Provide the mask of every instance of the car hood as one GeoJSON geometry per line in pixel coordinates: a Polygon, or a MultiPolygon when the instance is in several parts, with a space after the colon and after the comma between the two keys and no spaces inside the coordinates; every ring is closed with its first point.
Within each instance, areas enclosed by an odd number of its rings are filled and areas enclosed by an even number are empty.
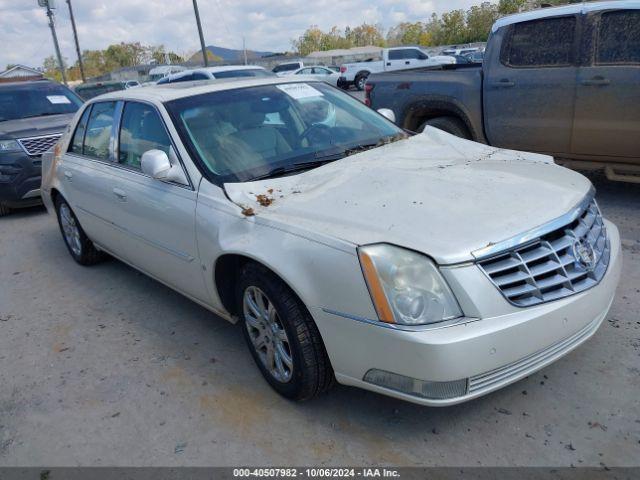
{"type": "Polygon", "coordinates": [[[306,236],[328,236],[357,245],[385,242],[401,246],[425,253],[441,264],[451,264],[473,260],[472,252],[527,231],[565,214],[579,203],[591,190],[591,183],[581,175],[557,165],[548,156],[500,149],[461,139],[430,127],[423,133],[410,138],[357,154],[297,175],[244,183],[226,183],[225,189],[229,198],[244,209],[244,213],[277,223],[279,228],[288,228],[292,231],[304,231],[306,236]]]}
{"type": "Polygon", "coordinates": [[[0,137],[11,138],[21,138],[38,136],[61,133],[73,119],[74,113],[69,114],[63,114],[28,118],[4,121],[0,122],[0,137]]]}

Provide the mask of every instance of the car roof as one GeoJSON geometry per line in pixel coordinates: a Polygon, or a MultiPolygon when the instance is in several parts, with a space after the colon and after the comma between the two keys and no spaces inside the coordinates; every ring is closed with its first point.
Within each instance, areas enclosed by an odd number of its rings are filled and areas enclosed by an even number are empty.
{"type": "Polygon", "coordinates": [[[91,99],[90,102],[106,100],[138,100],[162,103],[178,99],[207,93],[266,85],[274,85],[290,83],[323,83],[312,79],[284,77],[243,77],[224,79],[192,81],[146,86],[140,88],[118,91],[104,94],[91,99]]]}
{"type": "Polygon", "coordinates": [[[543,8],[527,12],[512,15],[504,17],[496,21],[492,28],[492,33],[503,27],[517,23],[545,18],[564,15],[569,15],[581,13],[586,13],[604,10],[640,9],[640,0],[612,0],[610,1],[579,3],[556,7],[543,8]]]}
{"type": "Polygon", "coordinates": [[[246,70],[265,70],[262,66],[244,65],[225,65],[227,66],[204,67],[185,70],[171,74],[167,75],[165,78],[172,80],[181,78],[184,76],[195,73],[208,73],[213,74],[221,72],[235,71],[246,70]]]}

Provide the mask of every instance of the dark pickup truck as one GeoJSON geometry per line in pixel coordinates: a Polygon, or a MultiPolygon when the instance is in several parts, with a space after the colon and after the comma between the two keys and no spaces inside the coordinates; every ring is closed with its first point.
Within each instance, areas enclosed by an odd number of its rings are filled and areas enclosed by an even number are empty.
{"type": "Polygon", "coordinates": [[[581,169],[604,169],[610,179],[640,182],[640,1],[625,0],[571,5],[518,14],[500,19],[493,26],[482,66],[454,65],[370,75],[366,88],[366,101],[373,109],[392,109],[397,124],[409,130],[420,131],[429,125],[462,137],[504,148],[551,154],[560,162],[581,169]]]}

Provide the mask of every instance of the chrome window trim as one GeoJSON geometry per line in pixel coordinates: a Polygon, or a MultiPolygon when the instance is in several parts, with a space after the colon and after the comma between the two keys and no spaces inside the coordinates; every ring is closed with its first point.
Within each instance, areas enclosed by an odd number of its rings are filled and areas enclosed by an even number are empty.
{"type": "Polygon", "coordinates": [[[507,239],[486,246],[471,252],[472,255],[476,261],[484,260],[512,249],[523,245],[573,222],[584,210],[595,197],[595,188],[592,186],[586,196],[574,207],[568,212],[557,218],[530,230],[507,239]]]}

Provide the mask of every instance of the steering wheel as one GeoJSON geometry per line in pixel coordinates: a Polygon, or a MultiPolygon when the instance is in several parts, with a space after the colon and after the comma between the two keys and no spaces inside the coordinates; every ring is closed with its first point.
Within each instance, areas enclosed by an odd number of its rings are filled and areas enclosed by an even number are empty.
{"type": "Polygon", "coordinates": [[[317,130],[319,132],[323,131],[327,133],[331,130],[331,127],[321,123],[315,123],[317,124],[313,124],[307,128],[301,133],[300,138],[301,141],[307,139],[307,141],[310,139],[306,138],[313,132],[317,130]]]}

